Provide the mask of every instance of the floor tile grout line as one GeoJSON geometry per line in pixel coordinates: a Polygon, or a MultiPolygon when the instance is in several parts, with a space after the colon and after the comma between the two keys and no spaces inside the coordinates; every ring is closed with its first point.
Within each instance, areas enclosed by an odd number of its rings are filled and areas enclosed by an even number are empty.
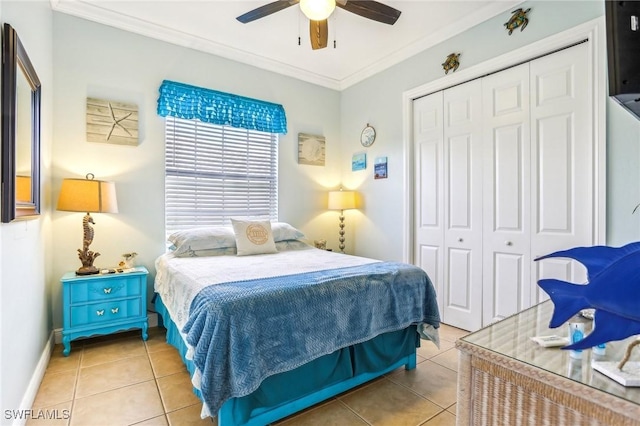
{"type": "MultiPolygon", "coordinates": [[[[432,403],[443,410],[446,410],[447,408],[430,399],[425,396],[420,394],[406,385],[393,380],[392,378],[388,378],[391,382],[395,384],[404,388],[420,398],[432,403]]],[[[454,402],[453,404],[449,405],[449,407],[454,404],[456,403],[454,402]]]]}
{"type": "Polygon", "coordinates": [[[342,404],[345,407],[352,413],[357,417],[363,421],[365,423],[370,426],[374,426],[353,409],[345,402],[341,400],[338,400],[338,402],[342,404]]]}

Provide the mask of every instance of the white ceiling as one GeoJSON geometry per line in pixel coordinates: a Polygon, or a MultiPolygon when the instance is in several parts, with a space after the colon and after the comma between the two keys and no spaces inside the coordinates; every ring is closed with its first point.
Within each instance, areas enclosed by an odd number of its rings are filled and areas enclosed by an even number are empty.
{"type": "Polygon", "coordinates": [[[403,12],[394,26],[369,20],[338,8],[329,19],[329,47],[314,52],[309,45],[308,22],[297,5],[247,24],[240,23],[234,18],[248,11],[273,1],[175,0],[50,0],[54,10],[180,45],[200,50],[337,90],[341,90],[391,66],[481,22],[502,13],[507,22],[512,8],[523,0],[461,0],[447,1],[425,0],[401,1],[383,0],[382,2],[403,12]],[[337,47],[333,49],[333,39],[337,47]]]}

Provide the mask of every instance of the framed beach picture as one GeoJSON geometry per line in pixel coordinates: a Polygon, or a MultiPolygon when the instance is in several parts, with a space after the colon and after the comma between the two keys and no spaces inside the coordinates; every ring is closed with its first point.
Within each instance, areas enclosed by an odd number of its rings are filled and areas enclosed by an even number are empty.
{"type": "Polygon", "coordinates": [[[86,98],[86,137],[88,142],[93,142],[113,144],[137,146],[139,144],[138,121],[138,107],[134,104],[94,98],[86,98]]]}
{"type": "Polygon", "coordinates": [[[365,170],[366,168],[366,153],[357,153],[352,155],[352,171],[356,171],[365,170]]]}
{"type": "Polygon", "coordinates": [[[324,166],[325,164],[325,140],[324,136],[312,135],[311,134],[299,133],[298,136],[299,141],[298,144],[298,163],[307,165],[324,166]]]}
{"type": "Polygon", "coordinates": [[[387,178],[387,157],[378,157],[375,159],[374,166],[374,179],[383,179],[387,178]]]}

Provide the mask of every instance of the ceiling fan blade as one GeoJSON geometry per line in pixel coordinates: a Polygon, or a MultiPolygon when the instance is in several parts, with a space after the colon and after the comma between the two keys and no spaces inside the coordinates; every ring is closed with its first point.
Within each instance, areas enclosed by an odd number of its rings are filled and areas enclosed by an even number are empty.
{"type": "Polygon", "coordinates": [[[280,0],[273,2],[257,8],[235,18],[242,23],[247,23],[262,18],[279,11],[285,9],[298,3],[300,0],[280,0]]]}
{"type": "Polygon", "coordinates": [[[328,23],[326,19],[321,21],[316,21],[310,20],[310,26],[309,26],[311,45],[313,50],[321,49],[327,47],[328,39],[328,23]]]}
{"type": "Polygon", "coordinates": [[[395,24],[401,13],[399,10],[373,0],[336,0],[336,6],[363,17],[387,24],[391,25],[395,24]]]}

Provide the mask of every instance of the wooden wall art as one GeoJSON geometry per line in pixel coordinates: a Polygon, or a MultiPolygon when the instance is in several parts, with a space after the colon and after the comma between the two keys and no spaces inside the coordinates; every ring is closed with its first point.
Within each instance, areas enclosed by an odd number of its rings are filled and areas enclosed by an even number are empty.
{"type": "Polygon", "coordinates": [[[87,98],[86,119],[87,142],[94,142],[136,146],[139,144],[138,123],[138,105],[92,98],[87,98]]]}

